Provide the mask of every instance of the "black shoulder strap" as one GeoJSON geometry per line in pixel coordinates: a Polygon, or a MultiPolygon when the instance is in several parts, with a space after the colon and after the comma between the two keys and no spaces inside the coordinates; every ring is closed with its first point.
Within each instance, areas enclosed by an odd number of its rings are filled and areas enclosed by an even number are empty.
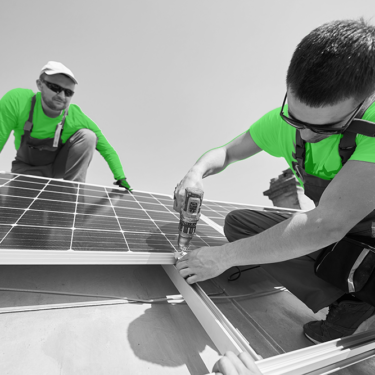
{"type": "Polygon", "coordinates": [[[355,139],[357,134],[355,133],[349,132],[345,132],[339,143],[339,154],[341,158],[342,164],[343,165],[345,164],[354,152],[356,147],[356,144],[355,139]]]}
{"type": "Polygon", "coordinates": [[[299,129],[297,129],[296,132],[296,159],[304,159],[305,153],[305,142],[301,137],[299,129]]]}
{"type": "Polygon", "coordinates": [[[31,106],[28,119],[25,123],[24,127],[24,131],[29,131],[30,133],[33,127],[33,117],[34,109],[36,101],[36,96],[35,94],[32,98],[31,102],[31,106]]]}
{"type": "Polygon", "coordinates": [[[346,130],[345,133],[349,132],[351,133],[360,134],[371,137],[375,137],[375,123],[371,121],[364,120],[358,121],[355,120],[358,119],[362,119],[362,118],[364,114],[367,110],[375,101],[375,93],[374,93],[367,99],[366,100],[350,125],[346,130]]]}
{"type": "MultiPolygon", "coordinates": [[[[375,123],[368,121],[364,122],[363,120],[357,122],[353,119],[352,123],[346,131],[340,141],[339,148],[339,154],[342,161],[342,166],[346,163],[354,152],[356,147],[355,139],[357,134],[361,134],[369,136],[375,137],[375,123]]],[[[368,108],[372,105],[375,100],[375,93],[367,99],[364,103],[359,111],[355,117],[361,119],[368,108]]]]}
{"type": "Polygon", "coordinates": [[[295,170],[298,176],[299,177],[300,177],[302,181],[304,181],[303,170],[304,172],[305,164],[305,144],[306,142],[301,138],[300,131],[299,129],[296,129],[296,139],[295,150],[295,154],[293,155],[297,161],[297,164],[293,163],[294,170],[295,170]]]}

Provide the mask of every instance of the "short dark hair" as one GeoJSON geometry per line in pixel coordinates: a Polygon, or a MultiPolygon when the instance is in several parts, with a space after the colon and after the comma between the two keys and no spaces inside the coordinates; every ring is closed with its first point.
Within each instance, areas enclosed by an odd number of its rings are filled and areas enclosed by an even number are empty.
{"type": "Polygon", "coordinates": [[[375,91],[375,26],[371,25],[362,18],[358,20],[343,20],[326,23],[310,32],[298,45],[292,57],[287,74],[287,86],[300,101],[311,107],[318,107],[335,104],[343,100],[353,97],[359,102],[375,91]]]}

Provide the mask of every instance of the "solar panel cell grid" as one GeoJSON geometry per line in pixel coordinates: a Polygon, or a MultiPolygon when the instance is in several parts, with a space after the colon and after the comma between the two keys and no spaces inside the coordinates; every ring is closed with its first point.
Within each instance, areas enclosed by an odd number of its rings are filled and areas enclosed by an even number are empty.
{"type": "MultiPolygon", "coordinates": [[[[51,179],[46,179],[30,176],[2,173],[0,177],[0,250],[24,251],[65,252],[72,254],[79,252],[91,253],[100,252],[115,252],[123,254],[170,254],[173,258],[173,252],[176,247],[179,216],[173,209],[173,201],[169,196],[135,191],[133,195],[118,189],[51,179]]],[[[192,240],[191,249],[203,246],[214,246],[226,243],[224,236],[201,220],[197,228],[197,236],[192,240]]]]}
{"type": "MultiPolygon", "coordinates": [[[[168,263],[173,263],[173,252],[176,247],[179,216],[173,209],[173,199],[166,195],[135,191],[131,194],[120,189],[72,182],[6,173],[0,173],[0,251],[37,251],[50,254],[80,254],[111,253],[122,254],[126,257],[135,254],[141,254],[142,258],[137,258],[137,262],[148,262],[152,254],[162,254],[163,258],[155,257],[155,262],[163,262],[168,258],[168,263]]],[[[226,238],[215,228],[213,222],[220,226],[224,225],[225,216],[231,211],[237,209],[249,209],[281,213],[289,216],[295,211],[274,208],[215,201],[204,200],[201,213],[211,221],[200,220],[197,227],[196,237],[192,241],[190,249],[206,246],[218,246],[227,242],[226,238]]]]}
{"type": "Polygon", "coordinates": [[[31,226],[17,226],[13,227],[9,226],[10,231],[4,235],[0,248],[12,249],[43,250],[64,250],[69,249],[71,238],[71,230],[60,228],[46,228],[31,226]]]}

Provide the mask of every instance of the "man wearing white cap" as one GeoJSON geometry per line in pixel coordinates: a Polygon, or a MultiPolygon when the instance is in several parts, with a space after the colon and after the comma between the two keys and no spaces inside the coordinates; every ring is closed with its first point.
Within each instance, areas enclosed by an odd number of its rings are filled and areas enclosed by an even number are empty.
{"type": "Polygon", "coordinates": [[[13,129],[15,138],[16,157],[12,164],[11,171],[15,173],[57,178],[81,182],[85,182],[88,167],[92,159],[94,150],[98,150],[107,162],[114,176],[117,185],[131,190],[130,186],[127,181],[119,158],[116,152],[106,139],[97,125],[74,104],[70,104],[75,88],[78,83],[71,70],[59,62],[49,61],[42,69],[36,83],[40,92],[36,94],[30,89],[14,89],[5,94],[0,101],[0,153],[13,129]]]}

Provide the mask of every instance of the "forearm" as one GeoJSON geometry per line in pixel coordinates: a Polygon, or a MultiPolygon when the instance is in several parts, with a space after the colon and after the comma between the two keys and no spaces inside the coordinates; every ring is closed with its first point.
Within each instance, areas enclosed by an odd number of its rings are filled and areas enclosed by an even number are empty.
{"type": "Polygon", "coordinates": [[[185,189],[188,187],[195,187],[203,190],[203,184],[202,179],[208,176],[221,172],[230,164],[249,157],[253,155],[261,150],[252,139],[249,131],[248,130],[225,145],[211,150],[202,155],[181,181],[176,187],[174,193],[175,198],[174,209],[179,212],[183,204],[185,197],[185,189]]]}
{"type": "Polygon", "coordinates": [[[105,160],[112,172],[115,180],[119,180],[126,177],[119,157],[117,153],[114,149],[106,139],[101,133],[97,133],[98,140],[96,148],[105,160]]]}
{"type": "Polygon", "coordinates": [[[229,266],[255,264],[262,264],[279,262],[306,255],[340,240],[344,235],[341,230],[336,230],[323,219],[321,217],[318,210],[315,209],[305,213],[298,213],[287,220],[255,236],[239,240],[225,245],[221,248],[222,254],[221,261],[229,266]]]}
{"type": "Polygon", "coordinates": [[[221,172],[230,164],[237,161],[245,159],[261,151],[261,149],[253,140],[249,131],[246,131],[223,146],[211,150],[205,153],[195,164],[191,169],[190,172],[195,173],[202,178],[221,172]]]}
{"type": "Polygon", "coordinates": [[[219,148],[213,149],[207,152],[201,156],[188,173],[192,173],[197,174],[202,178],[218,173],[224,170],[228,166],[227,155],[225,147],[221,147],[219,148]]]}

